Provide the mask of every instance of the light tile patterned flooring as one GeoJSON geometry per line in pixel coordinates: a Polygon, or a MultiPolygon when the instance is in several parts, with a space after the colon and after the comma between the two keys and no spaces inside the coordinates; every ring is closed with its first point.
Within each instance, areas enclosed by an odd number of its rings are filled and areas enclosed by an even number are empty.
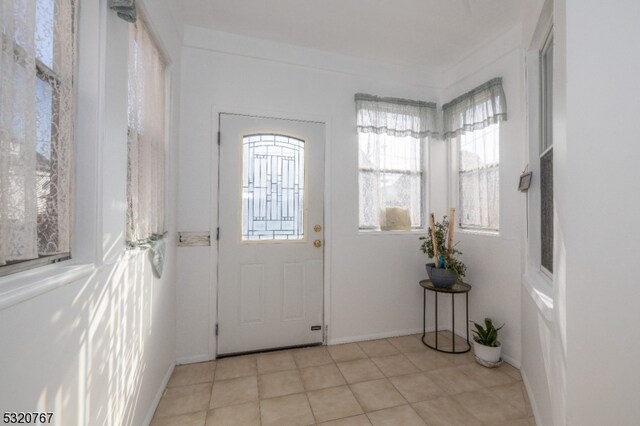
{"type": "MultiPolygon", "coordinates": [[[[391,425],[461,426],[465,425],[530,426],[535,424],[519,371],[506,363],[498,368],[490,369],[477,365],[472,354],[450,355],[436,352],[423,345],[418,335],[400,337],[333,346],[296,349],[227,358],[209,362],[176,367],[152,421],[152,426],[280,426],[331,425],[338,426],[391,425]]],[[[438,336],[440,345],[451,345],[450,333],[442,333],[438,336]]]]}

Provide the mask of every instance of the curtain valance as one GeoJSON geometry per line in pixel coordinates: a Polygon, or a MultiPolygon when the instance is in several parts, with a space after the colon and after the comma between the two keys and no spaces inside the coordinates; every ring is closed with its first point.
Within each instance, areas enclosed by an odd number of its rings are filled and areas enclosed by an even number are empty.
{"type": "Polygon", "coordinates": [[[423,138],[429,136],[438,136],[436,107],[436,103],[394,98],[384,98],[366,94],[358,93],[355,98],[357,117],[357,130],[361,133],[385,134],[397,137],[411,136],[415,138],[423,138]]]}
{"type": "Polygon", "coordinates": [[[116,11],[119,17],[131,23],[135,23],[137,19],[135,0],[109,0],[109,5],[110,9],[116,11]]]}
{"type": "Polygon", "coordinates": [[[502,78],[495,78],[443,105],[444,138],[449,139],[459,135],[464,132],[477,130],[498,122],[507,120],[506,100],[502,85],[502,78]]]}

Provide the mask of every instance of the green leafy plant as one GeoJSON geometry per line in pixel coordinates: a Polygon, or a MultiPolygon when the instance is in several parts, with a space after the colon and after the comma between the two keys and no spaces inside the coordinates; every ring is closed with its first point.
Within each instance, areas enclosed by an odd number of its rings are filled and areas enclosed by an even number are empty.
{"type": "Polygon", "coordinates": [[[474,340],[480,344],[491,347],[495,347],[499,346],[498,337],[498,331],[505,326],[504,324],[496,329],[490,318],[485,318],[484,323],[484,327],[480,324],[473,322],[476,329],[471,331],[474,333],[474,340]]]}
{"type": "MultiPolygon", "coordinates": [[[[466,266],[463,262],[459,260],[457,256],[463,253],[455,248],[457,244],[450,248],[447,247],[447,239],[449,231],[449,221],[446,215],[441,222],[435,222],[434,226],[435,230],[435,236],[440,262],[444,261],[444,267],[455,272],[458,280],[462,280],[466,273],[466,266]]],[[[431,259],[434,259],[433,241],[431,229],[430,227],[426,237],[418,238],[423,241],[419,249],[431,259]]]]}

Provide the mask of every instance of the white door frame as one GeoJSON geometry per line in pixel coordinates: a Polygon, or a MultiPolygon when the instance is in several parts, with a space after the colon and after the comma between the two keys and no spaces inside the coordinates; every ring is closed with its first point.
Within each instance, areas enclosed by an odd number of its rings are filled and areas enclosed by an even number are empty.
{"type": "Polygon", "coordinates": [[[330,142],[331,128],[331,118],[327,116],[304,114],[294,112],[271,109],[263,110],[245,107],[218,105],[214,104],[212,114],[211,157],[211,201],[210,206],[211,264],[214,268],[210,271],[209,288],[209,359],[216,359],[217,347],[216,325],[218,321],[218,272],[219,266],[218,243],[216,236],[218,226],[219,194],[219,157],[218,134],[220,130],[220,114],[222,113],[287,120],[310,121],[325,124],[324,188],[324,243],[323,276],[323,315],[324,319],[323,330],[323,344],[326,345],[328,341],[332,340],[331,319],[331,250],[332,246],[331,199],[331,176],[330,172],[331,160],[331,146],[330,142]]]}

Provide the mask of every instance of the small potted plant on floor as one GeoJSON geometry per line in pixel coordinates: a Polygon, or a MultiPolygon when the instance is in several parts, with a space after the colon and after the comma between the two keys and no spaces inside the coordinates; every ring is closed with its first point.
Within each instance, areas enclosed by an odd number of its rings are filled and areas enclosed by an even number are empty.
{"type": "Polygon", "coordinates": [[[433,213],[430,214],[430,226],[427,237],[419,237],[423,241],[420,247],[421,251],[435,261],[426,264],[427,272],[434,286],[442,288],[451,288],[457,281],[461,281],[466,272],[466,266],[458,259],[458,255],[463,254],[455,248],[453,242],[454,228],[450,225],[454,223],[455,213],[455,209],[451,208],[449,218],[445,215],[442,222],[436,222],[433,213]]]}
{"type": "Polygon", "coordinates": [[[473,343],[474,347],[474,351],[476,358],[481,365],[488,366],[495,366],[500,363],[501,351],[501,344],[498,338],[498,332],[504,325],[496,328],[490,318],[485,318],[484,323],[484,327],[480,324],[473,322],[475,329],[471,331],[474,333],[473,343]]]}

